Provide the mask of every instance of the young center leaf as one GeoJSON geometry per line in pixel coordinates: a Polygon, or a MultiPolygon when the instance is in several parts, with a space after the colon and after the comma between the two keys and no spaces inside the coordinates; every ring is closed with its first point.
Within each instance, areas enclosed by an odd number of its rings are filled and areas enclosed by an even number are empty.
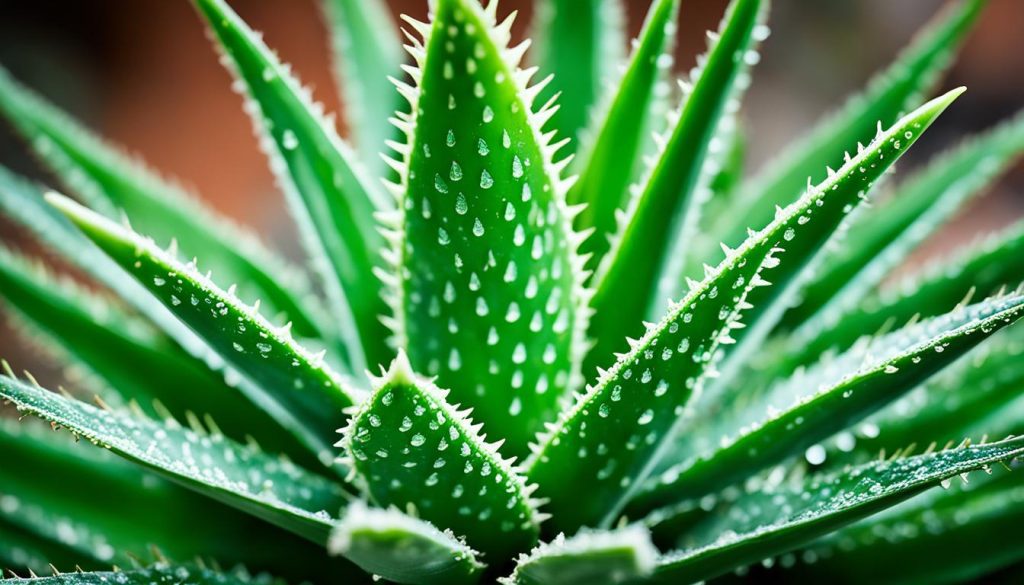
{"type": "Polygon", "coordinates": [[[1024,312],[1024,297],[1010,296],[973,305],[880,338],[864,347],[781,382],[761,396],[746,402],[738,401],[698,428],[689,446],[692,454],[679,464],[663,472],[637,495],[632,505],[637,514],[657,506],[716,492],[746,478],[759,469],[779,462],[844,429],[913,388],[1000,329],[1015,322],[1024,312]]]}
{"type": "Polygon", "coordinates": [[[467,412],[445,402],[449,393],[438,388],[430,381],[415,375],[404,353],[400,353],[388,372],[376,384],[376,390],[353,417],[340,444],[345,450],[347,465],[353,469],[357,481],[378,505],[413,509],[423,519],[441,525],[466,538],[471,546],[495,559],[507,558],[535,544],[543,516],[537,512],[537,502],[530,497],[535,486],[527,486],[512,462],[498,454],[500,443],[487,443],[480,431],[482,425],[472,423],[467,412]]]}
{"type": "Polygon", "coordinates": [[[350,497],[339,486],[298,467],[286,459],[265,454],[255,446],[243,446],[217,434],[206,434],[183,428],[173,421],[159,422],[140,416],[112,413],[15,379],[9,375],[0,377],[0,398],[14,404],[20,412],[36,416],[106,449],[126,459],[167,477],[201,494],[218,500],[319,544],[326,544],[331,526],[330,518],[345,506],[350,497]]]}
{"type": "Polygon", "coordinates": [[[332,533],[328,546],[331,553],[344,555],[368,572],[396,583],[407,583],[419,585],[455,585],[476,583],[486,566],[477,559],[478,553],[448,531],[441,531],[431,524],[400,512],[394,508],[384,509],[371,508],[359,503],[350,505],[332,533]]]}
{"type": "Polygon", "coordinates": [[[313,354],[294,341],[287,326],[275,327],[259,313],[259,307],[245,305],[230,288],[225,292],[199,271],[194,261],[183,265],[171,252],[160,249],[153,242],[59,195],[51,194],[47,199],[68,217],[113,260],[129,273],[179,319],[208,343],[211,353],[202,356],[214,370],[224,370],[226,381],[234,385],[285,429],[296,437],[323,463],[329,465],[333,460],[330,436],[345,422],[344,409],[356,403],[359,393],[324,362],[323,353],[313,354]]]}
{"type": "Polygon", "coordinates": [[[1001,462],[1009,462],[1024,454],[1024,438],[1014,438],[992,444],[957,448],[945,451],[890,461],[876,461],[832,476],[813,477],[793,486],[747,494],[734,506],[708,521],[708,525],[694,532],[693,544],[688,548],[663,556],[650,582],[668,584],[703,581],[735,569],[790,550],[836,529],[884,509],[954,477],[1001,462]]]}
{"type": "Polygon", "coordinates": [[[484,9],[474,0],[441,0],[435,4],[433,25],[408,21],[423,37],[408,47],[418,65],[408,70],[415,85],[397,84],[412,106],[412,115],[399,114],[395,124],[406,133],[408,143],[393,145],[402,162],[395,162],[402,184],[391,186],[399,198],[399,212],[386,219],[392,269],[382,276],[391,284],[390,303],[394,312],[393,329],[416,370],[438,378],[439,385],[451,389],[453,401],[472,407],[489,431],[506,439],[509,452],[520,456],[543,421],[552,419],[567,389],[577,381],[586,317],[581,260],[576,253],[581,236],[573,232],[564,194],[571,183],[560,178],[565,162],[554,164],[551,158],[561,145],[539,129],[555,109],[551,102],[539,108],[533,101],[544,84],[528,86],[535,69],[520,70],[517,66],[528,44],[507,48],[513,15],[499,25],[496,21],[497,2],[484,9]]]}
{"type": "Polygon", "coordinates": [[[313,266],[319,274],[334,318],[343,337],[355,373],[387,360],[391,352],[385,345],[386,332],[379,320],[385,309],[379,294],[379,281],[372,271],[380,264],[379,252],[383,243],[373,218],[374,211],[392,207],[382,190],[367,175],[355,159],[354,151],[337,136],[333,120],[325,117],[321,106],[313,104],[309,90],[303,88],[290,71],[223,0],[194,0],[200,12],[205,17],[233,73],[244,85],[251,100],[247,106],[298,225],[313,266]]]}
{"type": "Polygon", "coordinates": [[[704,281],[691,284],[690,292],[639,340],[629,340],[629,352],[619,355],[611,370],[599,372],[599,377],[545,435],[527,463],[529,478],[541,486],[541,496],[549,499],[555,529],[572,531],[582,525],[610,524],[660,459],[673,448],[671,439],[695,412],[704,412],[705,404],[697,399],[707,382],[717,375],[716,365],[729,355],[726,350],[746,331],[747,321],[763,320],[764,306],[753,305],[748,299],[774,287],[761,274],[778,275],[783,284],[837,227],[859,199],[866,187],[909,146],[910,138],[897,142],[893,137],[907,133],[917,137],[960,91],[954,91],[923,106],[879,137],[826,182],[808,191],[801,199],[777,213],[776,219],[760,232],[754,232],[741,248],[729,252],[718,268],[709,268],[704,281]],[[589,487],[584,497],[573,487],[585,482],[589,487]]]}
{"type": "Polygon", "coordinates": [[[182,188],[162,178],[141,163],[131,160],[59,109],[17,82],[4,70],[0,68],[0,111],[27,140],[41,161],[51,168],[68,190],[108,217],[116,217],[123,212],[132,217],[135,225],[161,242],[177,241],[181,249],[190,255],[202,254],[210,269],[238,284],[244,295],[261,298],[273,314],[281,313],[294,322],[296,334],[311,337],[331,334],[332,329],[311,301],[311,292],[303,274],[264,248],[255,236],[215,213],[182,188]]]}

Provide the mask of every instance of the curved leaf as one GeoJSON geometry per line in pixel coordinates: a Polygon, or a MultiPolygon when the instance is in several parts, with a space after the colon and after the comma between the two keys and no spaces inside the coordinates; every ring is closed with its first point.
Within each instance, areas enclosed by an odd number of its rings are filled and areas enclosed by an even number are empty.
{"type": "Polygon", "coordinates": [[[891,506],[951,478],[1000,462],[1010,461],[1024,454],[1024,438],[1015,438],[992,444],[968,447],[891,461],[869,463],[837,475],[810,479],[794,487],[748,494],[725,515],[709,521],[710,525],[698,534],[707,536],[688,549],[665,555],[660,561],[651,583],[674,583],[703,581],[734,569],[790,550],[817,537],[891,506]]]}
{"type": "Polygon", "coordinates": [[[1014,296],[980,303],[883,337],[868,345],[778,384],[763,397],[720,414],[692,434],[691,455],[683,462],[665,471],[636,497],[634,507],[640,510],[716,492],[749,476],[759,469],[773,465],[856,422],[909,390],[962,355],[996,331],[1014,322],[1024,314],[1024,297],[1014,296]]]}
{"type": "Polygon", "coordinates": [[[403,183],[392,186],[401,199],[399,214],[389,219],[392,267],[388,279],[398,345],[405,348],[414,367],[454,392],[452,400],[472,407],[490,431],[507,439],[509,452],[520,456],[543,422],[552,419],[567,389],[578,385],[579,361],[584,348],[585,296],[580,257],[575,253],[581,237],[573,232],[564,196],[569,183],[560,178],[564,163],[551,163],[561,143],[551,144],[551,134],[541,135],[542,122],[554,111],[551,102],[536,112],[534,99],[543,84],[527,87],[534,70],[520,70],[517,65],[528,43],[507,49],[513,15],[498,26],[493,2],[485,11],[475,0],[442,0],[437,3],[433,25],[408,20],[424,37],[409,47],[419,66],[409,72],[417,87],[398,83],[415,113],[395,121],[408,137],[406,145],[394,145],[403,162],[396,162],[403,183]]]}
{"type": "Polygon", "coordinates": [[[317,307],[311,306],[311,293],[303,275],[267,250],[255,236],[215,213],[181,188],[164,180],[138,162],[130,160],[61,111],[18,83],[0,67],[0,110],[25,137],[39,158],[53,170],[68,189],[85,199],[89,205],[113,218],[123,211],[132,217],[137,226],[162,242],[176,241],[187,254],[202,254],[211,268],[223,277],[238,283],[245,295],[262,298],[271,312],[284,314],[295,323],[296,333],[305,336],[318,336],[325,332],[317,307]]]}
{"type": "Polygon", "coordinates": [[[527,486],[510,461],[503,459],[496,449],[500,444],[488,444],[467,415],[445,401],[448,394],[429,381],[413,374],[407,358],[401,352],[388,372],[376,384],[376,392],[359,409],[344,432],[341,444],[360,483],[375,502],[383,506],[412,507],[423,518],[465,537],[472,546],[496,559],[504,559],[536,543],[542,516],[536,512],[537,503],[530,498],[533,488],[527,486]]]}
{"type": "Polygon", "coordinates": [[[74,222],[90,238],[184,323],[207,342],[214,353],[204,356],[212,368],[227,371],[226,378],[282,426],[294,435],[327,466],[333,461],[330,437],[344,422],[343,410],[356,402],[359,395],[323,362],[323,355],[313,355],[293,340],[287,327],[279,328],[272,325],[258,312],[258,307],[245,306],[231,290],[224,291],[200,274],[194,262],[185,265],[147,239],[96,214],[61,196],[53,194],[47,199],[74,222]]]}
{"type": "Polygon", "coordinates": [[[475,583],[485,567],[477,558],[477,553],[458,539],[449,531],[442,532],[430,524],[391,509],[385,510],[371,508],[357,504],[349,507],[333,531],[329,545],[330,552],[344,555],[368,572],[397,583],[452,585],[464,583],[475,583]]]}
{"type": "Polygon", "coordinates": [[[346,505],[349,497],[337,486],[296,466],[285,459],[264,454],[255,446],[243,447],[218,434],[207,435],[184,429],[172,421],[161,423],[139,416],[134,417],[112,413],[5,376],[0,376],[0,398],[12,402],[20,412],[35,415],[90,441],[126,459],[174,480],[199,493],[223,502],[317,543],[326,544],[331,526],[330,517],[346,505]]]}
{"type": "Polygon", "coordinates": [[[386,361],[390,353],[385,344],[386,332],[379,320],[385,309],[379,294],[379,281],[372,271],[381,262],[378,255],[383,243],[373,216],[374,211],[392,207],[378,187],[366,176],[349,147],[337,136],[333,121],[322,115],[322,107],[313,104],[310,95],[262,41],[223,0],[195,0],[196,5],[219,42],[233,73],[246,87],[251,100],[249,111],[299,227],[308,253],[326,291],[331,311],[348,352],[348,361],[352,372],[360,372],[368,366],[386,361]]]}
{"type": "MultiPolygon", "coordinates": [[[[644,131],[649,129],[647,124],[638,122],[638,113],[650,111],[656,97],[655,91],[663,72],[671,62],[670,50],[676,27],[680,0],[658,0],[653,2],[624,74],[617,83],[617,89],[600,112],[594,133],[580,150],[576,165],[580,171],[579,180],[567,194],[570,203],[587,205],[575,222],[580,229],[594,228],[596,233],[582,244],[582,252],[592,254],[591,262],[596,263],[609,248],[609,237],[617,228],[617,211],[625,206],[629,193],[628,188],[649,137],[644,131]]],[[[574,25],[578,24],[580,10],[575,7],[572,11],[574,25]]],[[[566,95],[564,90],[560,102],[564,112],[566,107],[566,95]]],[[[562,6],[561,13],[569,12],[569,6],[562,6]]],[[[580,70],[577,64],[572,71],[580,70]]]]}
{"type": "Polygon", "coordinates": [[[744,65],[735,55],[743,55],[751,45],[754,29],[764,6],[763,0],[734,0],[723,22],[721,35],[709,52],[706,64],[695,76],[692,93],[682,101],[675,124],[668,130],[664,147],[626,212],[626,223],[594,275],[595,294],[592,305],[595,310],[589,329],[596,342],[587,362],[606,360],[623,336],[638,334],[640,322],[645,316],[672,248],[675,228],[682,222],[703,164],[707,156],[709,143],[726,108],[733,86],[744,65]]]}
{"type": "Polygon", "coordinates": [[[498,580],[505,585],[586,585],[599,582],[609,584],[641,582],[653,572],[657,562],[658,552],[651,541],[649,532],[640,526],[635,525],[618,530],[602,532],[583,531],[570,538],[560,535],[553,541],[541,544],[528,554],[521,555],[511,576],[498,580]]]}

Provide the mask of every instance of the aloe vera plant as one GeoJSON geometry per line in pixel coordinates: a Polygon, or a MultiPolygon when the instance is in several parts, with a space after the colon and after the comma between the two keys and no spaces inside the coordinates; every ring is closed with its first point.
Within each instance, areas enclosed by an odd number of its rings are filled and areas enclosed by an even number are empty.
{"type": "Polygon", "coordinates": [[[925,100],[985,2],[954,0],[869,88],[752,178],[744,179],[738,111],[767,31],[768,0],[734,0],[677,94],[668,89],[680,0],[653,0],[640,36],[626,54],[620,0],[538,0],[537,49],[511,40],[514,15],[475,0],[433,0],[427,22],[404,17],[405,58],[382,0],[323,0],[354,139],[346,140],[292,72],[224,0],[193,0],[238,88],[304,241],[307,266],[294,268],[247,233],[109,144],[0,69],[0,110],[71,198],[0,168],[0,213],[47,245],[95,286],[84,285],[6,245],[0,249],[0,300],[21,338],[68,365],[68,375],[52,384],[3,362],[0,396],[23,420],[0,419],[0,562],[15,583],[111,583],[496,583],[515,584],[678,583],[761,577],[946,582],[1017,573],[1024,557],[1016,524],[1024,514],[1024,497],[1013,469],[1024,452],[1020,329],[1009,327],[1024,314],[1024,234],[1019,224],[893,285],[885,276],[1024,151],[1024,116],[1014,117],[903,179],[889,179],[894,164],[963,92],[961,87],[925,100]],[[1004,530],[1004,541],[980,538],[1004,530]]]}

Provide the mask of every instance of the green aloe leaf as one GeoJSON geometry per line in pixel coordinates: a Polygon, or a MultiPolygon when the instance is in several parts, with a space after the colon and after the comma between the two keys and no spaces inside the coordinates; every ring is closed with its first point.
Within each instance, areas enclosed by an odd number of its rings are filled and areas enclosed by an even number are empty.
{"type": "Polygon", "coordinates": [[[401,98],[387,77],[399,75],[404,61],[395,24],[392,19],[386,2],[382,0],[322,0],[330,27],[335,66],[340,93],[344,99],[345,118],[354,135],[362,161],[371,169],[382,171],[379,153],[384,150],[386,140],[393,136],[387,121],[399,107],[401,98]]]}
{"type": "MultiPolygon", "coordinates": [[[[200,557],[217,559],[220,563],[243,563],[254,569],[265,569],[297,580],[356,573],[340,559],[323,563],[323,549],[294,535],[273,528],[260,521],[151,474],[103,450],[77,444],[68,436],[59,434],[34,420],[19,423],[9,418],[0,420],[0,449],[4,454],[4,464],[0,470],[0,523],[47,544],[43,547],[57,550],[47,561],[63,567],[67,556],[83,567],[94,568],[133,564],[135,559],[149,558],[154,547],[165,557],[185,562],[200,557]],[[203,530],[196,530],[196,518],[203,518],[203,530]]],[[[33,564],[34,570],[45,570],[45,565],[33,564]]]]}
{"type": "Polygon", "coordinates": [[[0,376],[0,399],[12,402],[20,412],[37,416],[145,468],[152,470],[204,495],[218,500],[319,544],[327,543],[331,525],[330,517],[345,506],[349,497],[341,488],[296,466],[284,458],[266,455],[255,446],[242,446],[218,434],[209,435],[182,428],[172,421],[161,423],[143,417],[118,414],[97,408],[6,376],[0,376]]]}
{"type": "MultiPolygon", "coordinates": [[[[617,212],[626,206],[630,183],[649,137],[647,124],[638,122],[638,112],[650,111],[656,98],[656,88],[671,57],[668,53],[672,45],[679,9],[679,0],[657,0],[652,5],[627,67],[612,97],[599,113],[600,120],[576,162],[580,171],[579,180],[568,193],[568,200],[573,204],[588,205],[577,219],[577,226],[582,229],[595,228],[595,235],[583,243],[582,252],[593,254],[592,263],[601,258],[609,248],[608,238],[617,229],[617,212]]],[[[560,104],[565,109],[565,91],[560,104]]],[[[572,13],[575,17],[580,10],[574,9],[572,13]]],[[[569,12],[566,5],[562,12],[569,12]]]]}
{"type": "Polygon", "coordinates": [[[759,376],[782,377],[830,350],[844,351],[867,332],[883,331],[895,324],[907,323],[917,316],[928,317],[940,314],[976,295],[992,295],[1005,286],[1019,284],[1024,258],[1024,223],[1019,222],[1001,232],[992,234],[950,258],[944,258],[876,291],[868,292],[856,306],[846,310],[840,320],[819,320],[820,329],[801,328],[789,337],[773,340],[772,356],[759,376]]]}
{"type": "Polygon", "coordinates": [[[194,197],[104,142],[66,114],[18,83],[0,67],[0,111],[25,137],[41,160],[51,168],[68,189],[86,200],[89,205],[111,217],[116,217],[123,211],[133,218],[135,224],[161,241],[168,242],[174,239],[187,254],[203,254],[211,268],[223,277],[238,283],[245,295],[262,298],[271,312],[284,314],[295,323],[296,334],[307,336],[318,336],[327,332],[316,308],[310,305],[311,296],[303,275],[269,252],[256,238],[204,206],[194,197]]]}
{"type": "Polygon", "coordinates": [[[104,572],[81,572],[57,573],[48,577],[16,578],[4,580],[11,585],[25,584],[30,585],[107,585],[111,583],[122,585],[151,585],[159,583],[176,583],[192,585],[284,585],[283,582],[266,575],[252,576],[243,571],[225,573],[189,565],[171,565],[162,563],[149,568],[132,569],[125,571],[119,570],[104,572]]]}
{"type": "Polygon", "coordinates": [[[498,25],[493,2],[485,11],[475,0],[442,0],[437,3],[433,25],[408,20],[424,38],[409,47],[419,66],[410,72],[416,86],[398,84],[415,113],[395,121],[409,140],[398,148],[401,185],[392,186],[401,197],[400,212],[386,219],[392,244],[389,297],[395,316],[392,327],[416,370],[438,378],[439,385],[452,389],[454,401],[471,407],[492,433],[507,439],[509,452],[521,456],[543,421],[552,420],[567,389],[578,384],[579,361],[584,348],[585,301],[581,258],[576,253],[581,236],[573,232],[564,194],[571,183],[560,178],[565,163],[551,163],[560,145],[539,130],[553,110],[551,103],[538,109],[534,100],[543,83],[528,87],[534,69],[520,70],[517,65],[528,43],[507,49],[513,15],[498,25]]]}
{"type": "MultiPolygon", "coordinates": [[[[862,93],[850,98],[838,113],[824,119],[803,138],[793,143],[776,159],[764,165],[763,170],[748,180],[743,188],[742,203],[733,209],[734,213],[722,215],[712,231],[731,247],[743,240],[744,229],[753,225],[761,225],[770,220],[776,204],[800,193],[808,181],[817,182],[823,178],[823,168],[842,166],[846,150],[852,145],[871,140],[875,133],[876,121],[888,126],[922,98],[935,83],[952,60],[958,47],[984,6],[986,0],[963,0],[952,4],[932,21],[888,68],[876,76],[862,93]]],[[[716,253],[715,244],[700,255],[705,262],[716,253]]]]}
{"type": "Polygon", "coordinates": [[[204,356],[213,368],[226,371],[226,379],[302,442],[326,466],[333,461],[330,437],[346,421],[342,411],[357,401],[359,394],[323,361],[323,354],[312,354],[293,340],[287,327],[275,327],[259,313],[258,306],[246,306],[231,289],[224,291],[199,272],[195,263],[183,264],[170,253],[157,247],[153,242],[55,193],[47,199],[68,217],[90,238],[184,323],[207,342],[214,354],[204,356]]]}
{"type": "Polygon", "coordinates": [[[820,330],[841,320],[847,312],[878,287],[885,277],[901,265],[912,251],[963,207],[965,203],[1009,168],[1024,151],[1024,115],[1019,115],[938,158],[897,187],[891,199],[860,214],[852,226],[849,234],[830,256],[821,271],[802,293],[800,304],[790,310],[779,325],[786,329],[800,328],[798,334],[820,330]]]}
{"type": "Polygon", "coordinates": [[[559,136],[577,140],[590,123],[593,109],[607,89],[606,84],[614,77],[616,68],[623,62],[626,40],[624,7],[621,0],[596,0],[582,3],[571,0],[544,0],[538,3],[533,37],[537,42],[532,58],[544,74],[555,75],[553,84],[541,93],[541,104],[560,93],[561,110],[552,118],[551,129],[557,130],[559,136]]]}
{"type": "Polygon", "coordinates": [[[471,546],[495,558],[507,558],[536,543],[542,516],[536,511],[537,503],[530,496],[534,488],[527,485],[511,462],[497,452],[500,443],[488,444],[466,412],[446,403],[447,393],[428,380],[415,375],[404,353],[400,353],[388,372],[377,383],[373,396],[363,403],[344,432],[342,443],[350,467],[358,474],[356,480],[378,505],[414,509],[422,519],[441,525],[466,538],[471,546]]]}
{"type": "Polygon", "coordinates": [[[745,65],[736,55],[743,55],[752,46],[754,29],[765,5],[761,0],[734,0],[722,24],[720,36],[709,52],[706,63],[693,79],[692,92],[682,101],[675,124],[667,132],[664,147],[626,212],[626,223],[594,275],[596,291],[592,304],[595,310],[590,331],[596,342],[589,361],[607,359],[622,336],[639,334],[639,325],[653,301],[650,296],[655,290],[670,255],[677,227],[681,225],[708,151],[709,144],[721,119],[725,113],[734,84],[745,65]]]}
{"type": "Polygon", "coordinates": [[[519,556],[513,574],[499,581],[505,585],[585,585],[598,582],[607,584],[630,583],[641,581],[652,573],[656,565],[659,552],[651,541],[650,533],[641,526],[635,525],[612,531],[583,531],[570,538],[560,535],[554,541],[541,544],[529,553],[519,556]]]}
{"type": "Polygon", "coordinates": [[[66,279],[56,279],[43,268],[0,247],[0,288],[3,292],[2,304],[31,332],[44,338],[46,347],[58,351],[68,364],[81,366],[102,381],[97,390],[107,404],[117,407],[133,402],[152,415],[155,400],[160,403],[163,411],[183,421],[188,413],[197,412],[211,417],[225,434],[240,441],[250,435],[265,447],[296,446],[278,433],[267,432],[266,425],[272,422],[265,413],[243,398],[221,378],[152,329],[150,325],[123,311],[108,299],[85,290],[66,279]]]}
{"type": "Polygon", "coordinates": [[[70,567],[77,566],[88,567],[90,559],[39,537],[9,524],[0,519],[0,581],[9,576],[32,572],[46,574],[51,564],[70,567]]]}
{"type": "Polygon", "coordinates": [[[1017,528],[1024,519],[1024,487],[1013,473],[1004,473],[999,477],[983,482],[978,488],[976,481],[942,492],[933,490],[872,518],[865,519],[811,545],[798,557],[814,558],[814,563],[801,563],[785,571],[786,578],[811,581],[829,574],[841,574],[852,582],[919,584],[958,583],[980,578],[990,571],[1024,560],[1024,542],[1017,528]]]}
{"type": "Polygon", "coordinates": [[[973,305],[880,338],[874,342],[777,384],[762,396],[719,414],[693,434],[689,456],[681,463],[665,471],[634,499],[634,509],[641,511],[718,491],[747,477],[757,470],[777,463],[844,429],[913,388],[991,335],[1024,315],[1024,296],[1010,296],[973,305]]]}
{"type": "Polygon", "coordinates": [[[746,494],[742,500],[723,514],[708,521],[708,525],[696,532],[693,544],[687,549],[665,555],[660,561],[651,583],[698,582],[790,550],[829,532],[891,506],[954,477],[1001,462],[1011,461],[1024,453],[1024,438],[1015,438],[991,444],[967,447],[891,461],[876,461],[836,475],[810,478],[795,486],[746,494]]]}
{"type": "Polygon", "coordinates": [[[725,358],[727,346],[750,338],[745,325],[763,328],[766,300],[761,292],[786,284],[837,227],[870,183],[887,168],[959,93],[959,89],[926,104],[879,137],[828,180],[805,194],[799,201],[779,211],[775,220],[727,257],[716,269],[709,268],[704,281],[690,284],[692,290],[638,341],[629,340],[629,352],[618,356],[615,365],[595,382],[542,438],[527,465],[529,478],[541,486],[541,496],[549,499],[556,530],[572,530],[581,525],[609,524],[672,446],[672,438],[697,413],[703,413],[709,408],[695,397],[717,374],[717,365],[725,358]],[[587,496],[582,498],[575,486],[588,484],[587,496]],[[771,288],[762,271],[776,282],[771,288]],[[897,142],[907,132],[912,137],[897,142]]]}
{"type": "Polygon", "coordinates": [[[374,509],[358,504],[349,507],[333,532],[328,546],[332,553],[344,555],[368,572],[397,583],[409,583],[418,585],[475,583],[485,567],[477,558],[478,553],[457,538],[449,531],[442,532],[431,524],[401,513],[394,509],[374,509]]]}
{"type": "Polygon", "coordinates": [[[319,273],[333,314],[348,351],[352,372],[361,372],[366,366],[386,361],[390,352],[385,345],[386,331],[379,320],[386,308],[378,293],[379,281],[372,271],[380,264],[379,251],[383,243],[373,216],[374,211],[394,207],[356,161],[354,153],[337,135],[333,121],[323,116],[322,107],[313,104],[310,94],[262,41],[223,0],[194,0],[226,55],[232,71],[247,89],[251,104],[248,108],[263,140],[264,146],[298,224],[314,267],[319,273]]]}

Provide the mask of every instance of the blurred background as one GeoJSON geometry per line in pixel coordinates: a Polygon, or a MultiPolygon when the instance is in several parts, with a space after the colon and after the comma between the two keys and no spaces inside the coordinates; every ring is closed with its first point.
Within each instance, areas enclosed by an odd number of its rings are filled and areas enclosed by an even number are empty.
{"type": "MultiPolygon", "coordinates": [[[[252,227],[271,244],[294,256],[299,252],[290,222],[248,121],[190,3],[185,0],[93,0],[89,2],[0,0],[0,62],[17,77],[82,119],[95,130],[145,158],[153,167],[193,188],[214,207],[252,227]]],[[[764,46],[743,111],[751,142],[747,171],[754,171],[774,152],[864,84],[873,72],[885,66],[923,23],[939,9],[943,0],[846,0],[778,1],[774,4],[770,24],[773,34],[764,46]]],[[[941,88],[965,85],[970,89],[901,163],[904,169],[921,163],[932,153],[955,144],[959,138],[1013,115],[1024,103],[1024,1],[992,0],[941,88]]],[[[328,37],[317,0],[234,0],[231,5],[289,62],[329,110],[342,111],[332,77],[328,37]]],[[[926,247],[925,254],[934,254],[1024,215],[1024,169],[1021,164],[926,247]]],[[[705,45],[703,31],[716,28],[727,0],[684,0],[676,65],[687,70],[705,45]]],[[[46,181],[19,141],[6,127],[0,129],[0,163],[26,174],[46,181]]],[[[524,35],[531,16],[531,0],[503,0],[503,10],[520,9],[517,34],[524,35]]],[[[650,0],[627,0],[631,35],[637,34],[650,0]]],[[[424,17],[427,0],[391,0],[392,12],[424,17]]],[[[18,342],[0,325],[0,355],[18,358],[18,342]]],[[[5,243],[19,240],[9,224],[0,223],[5,243]]]]}

